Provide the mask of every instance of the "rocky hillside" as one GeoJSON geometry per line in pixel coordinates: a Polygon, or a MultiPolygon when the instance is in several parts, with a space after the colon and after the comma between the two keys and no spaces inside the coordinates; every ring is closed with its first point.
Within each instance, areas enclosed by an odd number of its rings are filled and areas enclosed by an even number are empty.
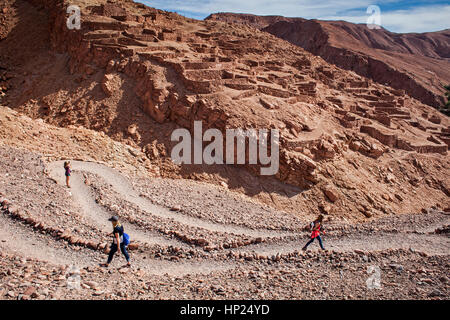
{"type": "Polygon", "coordinates": [[[343,21],[332,21],[310,20],[298,18],[272,17],[259,17],[255,16],[224,13],[210,15],[207,19],[235,23],[240,23],[258,28],[299,46],[314,54],[322,57],[327,61],[347,70],[351,70],[362,76],[372,79],[379,83],[386,84],[397,89],[403,89],[411,96],[427,104],[438,108],[444,103],[444,91],[443,86],[450,83],[450,30],[419,34],[415,33],[401,34],[390,32],[384,29],[376,30],[370,30],[363,24],[354,24],[343,21]]]}

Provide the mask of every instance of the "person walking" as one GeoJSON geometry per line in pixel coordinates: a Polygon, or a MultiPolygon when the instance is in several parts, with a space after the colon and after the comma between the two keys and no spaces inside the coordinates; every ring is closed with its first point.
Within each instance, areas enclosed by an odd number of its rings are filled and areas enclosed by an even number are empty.
{"type": "Polygon", "coordinates": [[[319,244],[322,250],[326,250],[325,249],[322,242],[322,240],[320,235],[321,231],[324,235],[325,233],[325,232],[322,227],[323,215],[319,215],[317,219],[313,222],[311,224],[311,229],[312,233],[311,234],[311,238],[301,250],[306,251],[308,246],[317,238],[319,242],[319,244]]]}
{"type": "Polygon", "coordinates": [[[129,242],[128,236],[124,232],[124,228],[119,221],[119,218],[116,216],[112,216],[108,221],[112,221],[113,231],[113,244],[112,242],[107,262],[108,263],[101,264],[101,266],[108,267],[112,260],[114,255],[117,252],[118,248],[124,256],[127,262],[127,266],[129,267],[131,266],[130,259],[129,255],[127,251],[127,246],[129,242]]]}
{"type": "Polygon", "coordinates": [[[70,165],[70,161],[66,161],[65,163],[64,161],[64,165],[66,180],[66,184],[69,189],[70,187],[70,178],[72,170],[71,171],[70,165]]]}

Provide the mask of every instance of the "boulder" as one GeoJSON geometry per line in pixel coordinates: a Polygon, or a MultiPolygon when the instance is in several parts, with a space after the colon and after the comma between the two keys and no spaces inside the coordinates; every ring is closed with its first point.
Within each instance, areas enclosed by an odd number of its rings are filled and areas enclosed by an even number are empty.
{"type": "Polygon", "coordinates": [[[139,244],[137,243],[131,243],[128,245],[128,249],[132,251],[135,250],[139,249],[139,244]]]}
{"type": "Polygon", "coordinates": [[[351,145],[349,146],[351,150],[355,151],[359,151],[361,148],[361,143],[357,141],[353,141],[349,144],[351,145]]]}
{"type": "Polygon", "coordinates": [[[114,89],[113,80],[114,82],[114,76],[111,74],[105,74],[102,80],[101,85],[102,88],[104,92],[108,97],[112,96],[114,89]]]}
{"type": "Polygon", "coordinates": [[[331,202],[336,202],[339,198],[338,192],[332,187],[328,185],[323,188],[323,191],[324,193],[331,202]]]}

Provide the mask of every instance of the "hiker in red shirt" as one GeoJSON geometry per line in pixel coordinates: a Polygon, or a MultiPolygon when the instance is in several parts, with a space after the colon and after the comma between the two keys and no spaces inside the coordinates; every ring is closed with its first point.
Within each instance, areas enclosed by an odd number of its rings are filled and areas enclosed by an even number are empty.
{"type": "Polygon", "coordinates": [[[308,242],[301,250],[306,251],[308,246],[317,238],[319,242],[320,246],[322,250],[325,250],[320,235],[321,230],[324,235],[325,233],[325,232],[322,228],[323,215],[319,215],[319,216],[315,221],[311,223],[310,228],[312,232],[311,234],[311,238],[308,242]]]}

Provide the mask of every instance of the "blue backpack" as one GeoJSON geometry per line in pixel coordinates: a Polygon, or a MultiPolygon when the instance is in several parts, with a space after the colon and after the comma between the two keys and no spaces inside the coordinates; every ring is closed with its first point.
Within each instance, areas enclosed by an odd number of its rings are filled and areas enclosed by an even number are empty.
{"type": "Polygon", "coordinates": [[[128,246],[130,242],[130,238],[128,234],[124,233],[123,234],[123,244],[126,246],[128,246]]]}

